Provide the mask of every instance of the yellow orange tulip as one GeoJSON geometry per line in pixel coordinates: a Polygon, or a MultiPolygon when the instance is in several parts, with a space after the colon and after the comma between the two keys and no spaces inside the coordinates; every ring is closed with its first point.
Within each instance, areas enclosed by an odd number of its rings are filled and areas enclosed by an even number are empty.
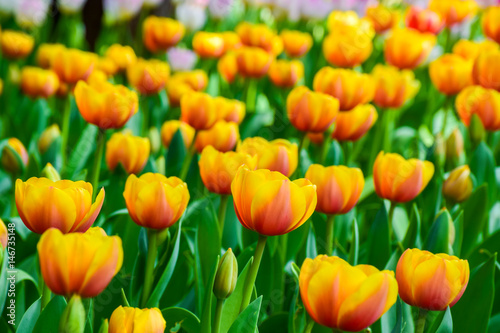
{"type": "Polygon", "coordinates": [[[140,332],[147,333],[164,333],[166,326],[166,322],[161,312],[158,308],[144,309],[120,306],[114,310],[110,318],[109,325],[109,333],[136,333],[140,332]]]}
{"type": "Polygon", "coordinates": [[[361,64],[368,59],[371,54],[373,49],[372,40],[372,34],[356,27],[343,28],[343,33],[339,33],[333,32],[326,37],[323,42],[323,53],[327,61],[332,64],[339,67],[354,67],[361,64]]]}
{"type": "Polygon", "coordinates": [[[171,120],[164,123],[161,128],[161,136],[163,145],[168,148],[176,132],[180,131],[186,148],[191,147],[195,134],[195,129],[188,124],[177,120],[171,120]]]}
{"type": "Polygon", "coordinates": [[[298,58],[304,56],[309,51],[312,46],[313,42],[312,36],[309,34],[304,32],[292,30],[286,30],[286,29],[281,32],[280,36],[282,40],[284,48],[285,53],[290,57],[298,58]]]}
{"type": "Polygon", "coordinates": [[[238,73],[238,65],[236,56],[234,52],[229,52],[220,58],[217,64],[217,68],[219,73],[224,80],[229,83],[232,83],[238,73]]]}
{"type": "Polygon", "coordinates": [[[242,43],[247,46],[260,48],[270,53],[279,54],[279,47],[277,48],[276,44],[279,39],[280,44],[281,41],[274,31],[271,30],[267,25],[263,24],[253,24],[246,22],[241,22],[236,28],[236,32],[240,38],[242,43]]]}
{"type": "Polygon", "coordinates": [[[221,37],[223,38],[224,42],[224,53],[240,48],[242,44],[241,40],[237,33],[236,33],[232,31],[221,32],[221,37]]]}
{"type": "Polygon", "coordinates": [[[444,311],[448,306],[452,306],[458,302],[465,290],[468,284],[470,271],[468,261],[442,253],[438,254],[433,254],[428,251],[424,251],[417,249],[407,249],[399,259],[396,271],[396,277],[399,287],[399,295],[404,302],[410,305],[433,311],[444,311]]]}
{"type": "Polygon", "coordinates": [[[110,59],[106,57],[100,57],[97,62],[96,65],[96,69],[93,73],[93,74],[98,71],[102,72],[107,76],[105,77],[110,77],[116,74],[119,70],[118,66],[110,59]]]}
{"type": "Polygon", "coordinates": [[[217,112],[215,108],[214,98],[205,93],[197,92],[190,92],[183,95],[181,99],[181,121],[185,122],[197,130],[203,130],[211,128],[217,120],[217,112]]]}
{"type": "Polygon", "coordinates": [[[54,228],[59,229],[62,233],[79,232],[84,232],[90,228],[100,212],[105,196],[104,188],[100,190],[96,198],[94,203],[92,203],[93,188],[91,184],[83,181],[78,181],[74,182],[69,180],[52,181],[46,178],[39,178],[33,177],[24,182],[20,179],[16,180],[15,197],[16,204],[19,215],[26,226],[32,231],[36,233],[41,234],[50,228],[54,228]]]}
{"type": "Polygon", "coordinates": [[[199,31],[194,34],[192,45],[193,43],[193,49],[200,57],[205,58],[218,58],[224,54],[225,50],[225,43],[223,38],[221,34],[212,32],[199,31]]]}
{"type": "Polygon", "coordinates": [[[59,87],[59,79],[57,75],[52,71],[39,68],[35,67],[31,67],[27,66],[22,69],[21,74],[21,88],[24,93],[29,96],[33,98],[39,97],[43,98],[47,98],[55,94],[59,87]]]}
{"type": "Polygon", "coordinates": [[[473,60],[467,60],[458,55],[452,54],[445,54],[430,64],[429,69],[430,78],[435,87],[442,93],[446,95],[454,95],[458,93],[466,87],[472,84],[472,76],[473,60]]]}
{"type": "Polygon", "coordinates": [[[486,88],[496,89],[494,90],[500,91],[500,80],[498,79],[500,75],[500,50],[495,51],[487,53],[483,53],[478,56],[475,61],[473,69],[473,79],[475,84],[478,84],[486,88]]]}
{"type": "Polygon", "coordinates": [[[225,97],[216,97],[214,100],[215,108],[218,114],[218,118],[225,121],[229,122],[233,122],[239,124],[242,122],[245,117],[246,111],[246,107],[244,103],[238,100],[223,98],[225,97]]]}
{"type": "Polygon", "coordinates": [[[106,82],[98,82],[94,81],[89,84],[83,81],[79,81],[74,89],[75,100],[81,115],[86,121],[103,129],[116,128],[122,128],[128,120],[138,111],[138,97],[136,93],[121,85],[116,85],[106,82]]]}
{"type": "Polygon", "coordinates": [[[22,169],[28,165],[29,158],[28,153],[26,149],[20,140],[16,138],[9,138],[6,145],[3,149],[1,159],[1,163],[4,169],[9,172],[14,173],[20,172],[22,169]],[[19,165],[20,162],[23,165],[19,165]]]}
{"type": "Polygon", "coordinates": [[[339,103],[337,99],[325,94],[311,91],[306,86],[301,86],[293,89],[289,94],[287,98],[287,115],[292,125],[300,131],[319,133],[326,131],[335,120],[339,112],[339,103]]]}
{"type": "Polygon", "coordinates": [[[0,41],[2,53],[4,57],[15,60],[16,59],[22,59],[28,56],[32,52],[34,45],[34,38],[31,36],[22,32],[10,30],[3,30],[0,35],[0,41]]]}
{"type": "Polygon", "coordinates": [[[458,23],[460,23],[469,18],[474,16],[478,9],[477,3],[473,0],[431,0],[429,4],[429,9],[438,13],[444,19],[445,25],[449,27],[458,23]]]}
{"type": "Polygon", "coordinates": [[[368,103],[373,99],[375,91],[375,83],[370,75],[360,73],[347,69],[336,69],[329,67],[324,67],[317,72],[314,78],[313,87],[315,91],[324,93],[333,96],[339,100],[339,109],[342,111],[347,111],[352,109],[358,105],[368,103]]]}
{"type": "Polygon", "coordinates": [[[267,236],[283,235],[296,229],[306,222],[313,212],[317,201],[315,186],[305,179],[299,179],[292,181],[282,174],[264,169],[252,170],[245,166],[241,166],[238,171],[231,185],[231,190],[233,197],[236,214],[241,224],[248,229],[267,236]]]}
{"type": "Polygon", "coordinates": [[[292,144],[288,140],[278,139],[272,141],[268,141],[260,137],[246,138],[244,141],[238,144],[236,151],[246,153],[252,156],[256,155],[258,160],[257,165],[257,169],[268,169],[272,171],[277,171],[288,177],[292,175],[296,169],[298,164],[298,148],[296,144],[292,144]]]}
{"type": "Polygon", "coordinates": [[[398,68],[391,66],[385,66],[380,64],[375,66],[372,75],[374,79],[376,88],[375,89],[374,103],[378,106],[384,108],[400,108],[409,100],[413,98],[417,93],[420,87],[419,81],[415,79],[414,73],[409,70],[399,70],[398,68]]]}
{"type": "Polygon", "coordinates": [[[330,33],[343,33],[346,29],[355,28],[369,32],[372,39],[375,34],[371,23],[368,19],[364,18],[359,18],[356,12],[352,11],[339,11],[335,10],[330,13],[327,20],[327,26],[330,33]]]}
{"type": "Polygon", "coordinates": [[[483,31],[485,35],[500,44],[500,6],[491,6],[485,10],[484,14],[483,14],[481,22],[483,31]]]}
{"type": "Polygon", "coordinates": [[[249,154],[238,152],[221,152],[210,146],[208,146],[203,149],[199,162],[200,175],[205,186],[210,192],[221,194],[231,194],[231,184],[240,166],[245,165],[252,170],[256,169],[257,163],[257,156],[250,156],[249,154]]]}
{"type": "Polygon", "coordinates": [[[148,60],[142,59],[138,59],[135,63],[127,68],[127,78],[130,84],[141,94],[146,95],[157,94],[165,85],[170,75],[170,66],[165,62],[154,59],[148,60]]]}
{"type": "Polygon", "coordinates": [[[412,200],[422,192],[429,182],[434,173],[434,166],[431,162],[414,159],[407,160],[399,154],[391,153],[385,153],[381,150],[375,161],[373,168],[373,179],[376,193],[380,197],[394,202],[403,203],[412,200]]]}
{"type": "Polygon", "coordinates": [[[244,77],[256,78],[260,78],[266,75],[273,60],[273,56],[271,54],[260,48],[254,47],[243,47],[235,51],[238,73],[244,77]]]}
{"type": "Polygon", "coordinates": [[[288,88],[292,87],[296,85],[298,81],[302,79],[304,75],[304,68],[303,63],[297,60],[293,60],[289,61],[285,60],[275,60],[270,64],[268,75],[274,85],[284,88],[288,88]]]}
{"type": "Polygon", "coordinates": [[[209,129],[199,131],[196,137],[195,144],[195,148],[200,154],[204,148],[208,146],[212,146],[219,151],[223,152],[227,152],[233,150],[240,137],[239,132],[238,124],[231,122],[227,122],[223,120],[219,120],[209,129]]]}
{"type": "Polygon", "coordinates": [[[38,141],[38,148],[40,152],[40,153],[44,154],[50,147],[54,141],[60,137],[61,133],[58,125],[57,124],[53,124],[44,130],[40,136],[39,140],[38,141]]]}
{"type": "Polygon", "coordinates": [[[478,115],[485,129],[491,131],[496,131],[500,129],[500,93],[492,89],[486,89],[480,86],[472,86],[463,90],[457,97],[455,103],[458,114],[465,125],[469,126],[473,113],[478,115]]]}
{"type": "Polygon", "coordinates": [[[185,28],[183,24],[170,18],[163,17],[149,16],[144,20],[143,27],[143,38],[144,44],[149,51],[154,52],[165,51],[169,48],[176,45],[183,37],[185,32],[185,28]]]}
{"type": "Polygon", "coordinates": [[[471,41],[464,39],[460,39],[453,47],[453,53],[461,56],[465,59],[470,60],[476,60],[479,55],[484,53],[488,53],[494,51],[498,51],[500,47],[498,44],[490,40],[486,40],[479,42],[471,41]]]}
{"type": "Polygon", "coordinates": [[[51,66],[53,71],[57,74],[62,82],[70,84],[74,84],[81,80],[86,80],[94,69],[98,60],[97,55],[92,53],[83,51],[76,49],[61,49],[55,53],[51,66]]]}
{"type": "Polygon", "coordinates": [[[176,79],[182,82],[187,84],[196,91],[200,91],[204,90],[207,86],[208,82],[208,77],[206,71],[199,69],[195,70],[175,73],[172,77],[172,79],[176,79]]]}
{"type": "Polygon", "coordinates": [[[139,177],[139,178],[132,174],[128,178],[125,187],[124,196],[127,208],[130,215],[134,222],[140,226],[153,229],[165,229],[177,222],[184,212],[189,201],[190,196],[186,183],[176,177],[166,177],[160,174],[146,173],[139,177]]]}
{"type": "Polygon", "coordinates": [[[331,137],[339,141],[355,141],[359,139],[368,132],[378,119],[378,114],[374,106],[370,104],[358,106],[350,111],[342,112],[339,113],[335,122],[334,130],[331,137]]]}
{"type": "Polygon", "coordinates": [[[314,164],[309,167],[304,177],[309,180],[316,186],[317,196],[317,202],[316,211],[326,214],[336,215],[337,214],[344,214],[350,211],[357,203],[364,187],[364,177],[362,171],[357,168],[351,168],[344,166],[333,166],[325,167],[318,164],[314,164]]]}
{"type": "Polygon", "coordinates": [[[134,136],[129,132],[125,132],[121,133],[119,132],[113,134],[106,145],[106,152],[105,157],[108,167],[112,172],[120,163],[128,174],[134,173],[135,174],[139,173],[144,167],[149,157],[150,151],[150,142],[148,138],[145,138],[134,136]]]}
{"type": "Polygon", "coordinates": [[[97,227],[90,229],[84,233],[77,233],[63,234],[60,230],[52,228],[43,233],[37,245],[41,273],[47,286],[56,294],[66,296],[78,295],[87,298],[95,297],[103,291],[121,268],[123,261],[123,251],[121,239],[117,236],[107,236],[103,229],[97,227]]]}
{"type": "Polygon", "coordinates": [[[406,14],[405,24],[409,28],[415,29],[422,33],[427,33],[438,34],[442,30],[444,26],[444,22],[441,16],[437,13],[429,9],[423,9],[417,6],[411,6],[408,10],[406,14]]]}
{"type": "Polygon", "coordinates": [[[398,23],[399,17],[399,13],[396,11],[382,5],[368,7],[366,11],[366,18],[372,23],[373,27],[378,34],[384,33],[388,30],[392,29],[398,23]]]}
{"type": "Polygon", "coordinates": [[[448,137],[446,141],[446,157],[450,159],[457,159],[463,154],[464,150],[464,139],[462,134],[459,128],[457,126],[451,133],[448,137]]]}
{"type": "Polygon", "coordinates": [[[172,77],[168,82],[166,86],[166,90],[169,100],[170,105],[174,107],[179,106],[183,95],[190,92],[194,92],[193,88],[188,84],[172,77]]]}
{"type": "Polygon", "coordinates": [[[126,69],[137,61],[137,57],[133,48],[127,45],[124,46],[119,44],[113,44],[106,50],[105,57],[113,61],[120,71],[126,69]]]}
{"type": "Polygon", "coordinates": [[[2,219],[0,219],[0,244],[2,247],[0,250],[6,249],[8,236],[8,232],[7,228],[2,219]]]}
{"type": "Polygon", "coordinates": [[[384,46],[384,53],[387,63],[401,69],[413,69],[417,67],[426,60],[436,43],[436,36],[429,33],[421,33],[415,29],[394,29],[386,40],[384,46]]]}
{"type": "Polygon", "coordinates": [[[472,192],[473,188],[473,184],[472,180],[470,176],[471,171],[468,165],[465,165],[458,167],[451,171],[448,177],[444,182],[442,188],[443,195],[448,199],[459,203],[464,201],[468,199],[472,192]]]}
{"type": "Polygon", "coordinates": [[[65,46],[61,44],[53,44],[43,43],[45,44],[41,44],[38,48],[37,55],[37,62],[40,67],[47,69],[52,67],[52,62],[56,55],[61,51],[65,49],[65,46]]]}
{"type": "Polygon", "coordinates": [[[302,265],[299,278],[300,293],[305,307],[310,316],[318,323],[324,326],[345,331],[354,332],[361,331],[371,325],[390,309],[397,299],[398,285],[392,271],[380,271],[373,266],[367,265],[352,266],[341,258],[321,255],[313,259],[307,258],[302,265]]]}

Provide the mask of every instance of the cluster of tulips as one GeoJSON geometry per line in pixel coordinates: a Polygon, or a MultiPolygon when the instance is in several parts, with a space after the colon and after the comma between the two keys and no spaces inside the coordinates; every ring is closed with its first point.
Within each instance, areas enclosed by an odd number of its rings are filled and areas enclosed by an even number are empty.
{"type": "MultiPolygon", "coordinates": [[[[51,26],[25,26],[16,18],[0,16],[0,165],[0,294],[1,332],[182,332],[193,333],[272,332],[452,332],[498,332],[500,308],[496,298],[496,254],[500,249],[500,4],[469,0],[433,0],[412,5],[397,1],[375,1],[361,11],[328,10],[323,16],[295,22],[283,16],[284,5],[269,1],[236,2],[225,18],[210,17],[201,25],[185,23],[187,5],[206,11],[202,1],[178,2],[177,19],[152,15],[154,1],[144,5],[133,26],[131,10],[116,27],[119,32],[103,30],[93,53],[82,38],[58,40],[50,37],[51,26]],[[12,288],[9,273],[18,279],[12,288]]],[[[65,16],[54,30],[60,32],[82,25],[78,14],[63,12],[65,16]]],[[[307,5],[307,1],[297,1],[297,8],[307,5]]]]}

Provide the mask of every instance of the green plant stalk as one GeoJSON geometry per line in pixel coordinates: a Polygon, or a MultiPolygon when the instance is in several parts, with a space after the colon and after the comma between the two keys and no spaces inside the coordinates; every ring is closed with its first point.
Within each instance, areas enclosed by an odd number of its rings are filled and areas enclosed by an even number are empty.
{"type": "Polygon", "coordinates": [[[221,240],[223,233],[224,229],[225,219],[227,207],[229,196],[228,194],[222,194],[220,199],[220,203],[218,213],[218,220],[220,232],[221,240]]]}
{"type": "Polygon", "coordinates": [[[397,111],[391,110],[390,111],[386,111],[384,114],[383,123],[384,136],[383,141],[383,148],[385,152],[390,152],[392,147],[391,133],[392,134],[393,133],[395,126],[395,112],[397,111]]]}
{"type": "Polygon", "coordinates": [[[311,317],[308,321],[306,326],[304,330],[304,333],[311,333],[313,328],[315,324],[314,320],[311,319],[311,317]]]}
{"type": "Polygon", "coordinates": [[[148,250],[145,269],[145,275],[143,292],[142,293],[141,306],[145,307],[149,298],[154,279],[154,267],[156,259],[157,253],[157,234],[156,230],[150,229],[148,231],[148,250]]]}
{"type": "Polygon", "coordinates": [[[197,133],[195,133],[192,144],[191,144],[185,157],[183,162],[179,176],[181,180],[185,181],[192,159],[195,153],[196,149],[194,144],[196,140],[197,133]]]}
{"type": "Polygon", "coordinates": [[[140,101],[140,107],[142,114],[142,127],[141,132],[143,137],[147,137],[148,135],[149,126],[150,118],[150,113],[148,100],[147,96],[141,96],[140,101]]]}
{"type": "Polygon", "coordinates": [[[240,313],[249,305],[253,289],[258,272],[265,247],[267,239],[267,236],[259,235],[257,244],[254,255],[254,260],[250,268],[250,270],[246,280],[245,281],[242,302],[240,309],[240,313]]]}
{"type": "Polygon", "coordinates": [[[246,85],[245,93],[246,111],[247,113],[251,113],[255,112],[256,108],[257,90],[257,79],[247,78],[246,85]]]}
{"type": "Polygon", "coordinates": [[[415,329],[415,333],[423,333],[425,328],[427,313],[428,315],[428,311],[423,309],[419,309],[419,313],[415,329]]]}
{"type": "Polygon", "coordinates": [[[97,140],[97,144],[94,161],[92,175],[93,197],[94,200],[98,192],[98,189],[100,172],[105,143],[105,139],[106,133],[104,129],[99,129],[98,134],[97,140]]]}
{"type": "Polygon", "coordinates": [[[384,144],[385,137],[385,133],[387,130],[386,122],[387,120],[387,113],[392,112],[381,108],[379,114],[381,114],[380,121],[376,122],[375,127],[375,132],[372,144],[372,148],[370,154],[369,165],[373,165],[374,162],[377,156],[380,151],[380,146],[384,144]]]}
{"type": "Polygon", "coordinates": [[[324,164],[326,160],[328,153],[332,140],[332,134],[334,130],[335,126],[335,122],[324,134],[324,139],[321,147],[320,164],[324,164]]]}
{"type": "Polygon", "coordinates": [[[63,115],[61,127],[62,128],[61,137],[61,155],[63,166],[66,166],[67,162],[67,150],[69,134],[70,125],[71,111],[71,99],[70,95],[68,95],[63,109],[63,115]]]}
{"type": "Polygon", "coordinates": [[[453,107],[452,102],[452,98],[451,96],[447,96],[444,105],[444,116],[442,126],[440,133],[443,138],[444,138],[446,127],[449,115],[449,114],[452,110],[453,107]]]}
{"type": "Polygon", "coordinates": [[[401,251],[402,252],[404,252],[404,248],[401,242],[397,238],[393,229],[393,226],[394,214],[397,203],[392,201],[391,200],[388,214],[389,234],[389,239],[395,241],[398,247],[401,251]]]}
{"type": "Polygon", "coordinates": [[[121,288],[122,303],[124,307],[130,307],[130,305],[128,301],[123,288],[121,288]]]}
{"type": "Polygon", "coordinates": [[[335,215],[331,214],[333,215],[327,215],[326,226],[326,243],[325,248],[327,256],[331,256],[333,251],[334,233],[334,223],[335,215]]]}
{"type": "Polygon", "coordinates": [[[40,282],[42,285],[41,305],[41,309],[40,312],[44,311],[43,310],[51,300],[51,291],[50,289],[42,278],[41,277],[40,282]]]}
{"type": "Polygon", "coordinates": [[[221,322],[222,316],[222,308],[223,310],[224,299],[217,299],[215,316],[214,321],[213,333],[219,333],[220,331],[221,322]]]}

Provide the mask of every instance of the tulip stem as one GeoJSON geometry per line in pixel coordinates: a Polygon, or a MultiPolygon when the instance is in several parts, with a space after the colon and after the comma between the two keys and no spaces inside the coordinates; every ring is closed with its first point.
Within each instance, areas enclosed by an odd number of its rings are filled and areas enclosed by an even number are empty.
{"type": "Polygon", "coordinates": [[[121,288],[122,303],[124,307],[130,307],[130,305],[128,301],[123,288],[121,288]]]}
{"type": "Polygon", "coordinates": [[[43,310],[50,301],[51,299],[51,291],[50,289],[42,278],[40,278],[40,282],[42,285],[41,305],[41,311],[40,309],[41,313],[43,310]]]}
{"type": "Polygon", "coordinates": [[[71,98],[68,94],[63,110],[62,121],[61,126],[62,130],[61,135],[61,155],[63,167],[67,167],[67,151],[69,132],[70,127],[71,105],[71,98]]]}
{"type": "Polygon", "coordinates": [[[196,139],[196,134],[193,140],[193,141],[193,142],[188,151],[184,159],[179,176],[181,180],[185,181],[192,159],[195,153],[195,148],[196,150],[194,143],[196,139]]]}
{"type": "Polygon", "coordinates": [[[424,309],[419,309],[419,313],[415,329],[415,333],[423,333],[425,328],[427,313],[428,315],[428,311],[424,309]]]}
{"type": "Polygon", "coordinates": [[[441,130],[440,132],[443,138],[444,138],[446,127],[450,111],[451,111],[453,107],[452,102],[452,97],[448,96],[447,95],[444,105],[444,115],[441,130]]]}
{"type": "Polygon", "coordinates": [[[97,140],[97,144],[92,174],[93,197],[93,201],[98,193],[99,179],[101,166],[104,149],[105,143],[105,130],[99,128],[97,140]]]}
{"type": "Polygon", "coordinates": [[[319,164],[324,164],[327,158],[330,146],[331,146],[332,138],[332,134],[334,130],[335,126],[335,123],[325,132],[324,137],[325,135],[322,145],[321,150],[321,154],[319,164]]]}
{"type": "Polygon", "coordinates": [[[309,319],[306,326],[304,330],[304,333],[311,333],[313,328],[315,324],[314,320],[310,319],[309,319]]]}
{"type": "Polygon", "coordinates": [[[326,225],[326,243],[325,248],[327,256],[331,256],[333,251],[334,233],[334,223],[335,215],[332,214],[327,216],[326,225]]]}
{"type": "Polygon", "coordinates": [[[246,82],[245,95],[246,111],[247,113],[251,113],[255,112],[256,107],[257,91],[257,79],[247,78],[246,82]]]}
{"type": "Polygon", "coordinates": [[[222,316],[222,312],[224,301],[224,299],[217,299],[214,325],[213,332],[214,333],[219,333],[220,331],[220,327],[222,316]]]}
{"type": "Polygon", "coordinates": [[[140,106],[142,114],[142,131],[141,135],[144,137],[148,137],[149,121],[150,110],[149,109],[149,101],[147,97],[148,96],[141,96],[140,101],[140,106]]]}
{"type": "Polygon", "coordinates": [[[157,253],[157,234],[156,230],[148,229],[148,250],[146,263],[145,270],[144,289],[143,290],[141,303],[142,307],[145,307],[147,303],[151,290],[154,279],[154,267],[156,259],[157,253]]]}
{"type": "Polygon", "coordinates": [[[226,212],[229,195],[227,194],[222,194],[220,198],[220,203],[218,213],[218,220],[220,232],[221,239],[222,239],[224,228],[226,212]]]}
{"type": "Polygon", "coordinates": [[[267,236],[263,235],[259,235],[258,240],[253,259],[254,259],[250,268],[250,270],[244,285],[244,292],[240,309],[240,313],[249,305],[253,289],[257,275],[260,265],[262,257],[265,247],[267,239],[267,236]]]}

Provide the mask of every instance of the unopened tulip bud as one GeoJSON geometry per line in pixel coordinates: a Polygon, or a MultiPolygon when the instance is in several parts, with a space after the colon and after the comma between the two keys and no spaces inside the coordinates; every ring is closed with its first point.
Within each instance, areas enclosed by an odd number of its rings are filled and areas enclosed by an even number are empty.
{"type": "Polygon", "coordinates": [[[456,159],[457,159],[463,154],[464,148],[464,141],[463,136],[461,132],[458,128],[455,128],[448,138],[446,142],[446,154],[447,158],[456,159]]]}
{"type": "Polygon", "coordinates": [[[105,319],[101,325],[101,326],[98,333],[108,333],[109,329],[109,324],[108,319],[105,319]]]}
{"type": "Polygon", "coordinates": [[[472,180],[470,176],[470,169],[468,165],[464,165],[459,167],[452,170],[448,177],[443,184],[442,190],[445,197],[449,200],[460,203],[468,199],[472,192],[473,188],[473,184],[472,180]]]}
{"type": "Polygon", "coordinates": [[[470,138],[472,142],[474,145],[478,145],[479,143],[485,139],[485,129],[482,122],[480,118],[477,114],[473,114],[471,117],[469,126],[470,138]]]}
{"type": "Polygon", "coordinates": [[[54,141],[60,137],[61,133],[58,124],[54,124],[44,130],[41,135],[38,141],[38,147],[41,154],[44,154],[50,147],[54,141]]]}
{"type": "Polygon", "coordinates": [[[446,142],[443,137],[441,133],[438,133],[435,138],[434,147],[434,155],[436,162],[436,164],[442,167],[444,165],[446,158],[446,142]]]}
{"type": "Polygon", "coordinates": [[[237,279],[238,275],[238,264],[236,258],[233,253],[230,247],[223,256],[218,266],[217,272],[215,278],[214,284],[213,291],[215,295],[218,299],[225,299],[229,297],[233,292],[236,286],[237,279]]]}
{"type": "Polygon", "coordinates": [[[160,131],[155,127],[151,127],[148,134],[148,138],[150,142],[151,153],[156,154],[159,150],[161,146],[161,140],[160,131]]]}
{"type": "Polygon", "coordinates": [[[53,181],[54,182],[61,180],[61,178],[57,170],[53,167],[51,163],[47,163],[47,164],[41,172],[41,177],[44,177],[49,179],[53,181]]]}
{"type": "Polygon", "coordinates": [[[59,333],[84,333],[86,318],[85,309],[81,300],[80,296],[75,294],[72,297],[62,314],[60,321],[59,328],[59,333]]]}
{"type": "Polygon", "coordinates": [[[0,218],[0,264],[2,263],[3,253],[3,249],[5,249],[7,245],[8,233],[8,231],[4,222],[0,218]]]}
{"type": "Polygon", "coordinates": [[[3,168],[7,171],[13,173],[17,173],[21,172],[27,166],[28,162],[28,154],[23,144],[16,138],[10,138],[7,140],[7,144],[4,148],[1,154],[1,163],[3,168]]]}

